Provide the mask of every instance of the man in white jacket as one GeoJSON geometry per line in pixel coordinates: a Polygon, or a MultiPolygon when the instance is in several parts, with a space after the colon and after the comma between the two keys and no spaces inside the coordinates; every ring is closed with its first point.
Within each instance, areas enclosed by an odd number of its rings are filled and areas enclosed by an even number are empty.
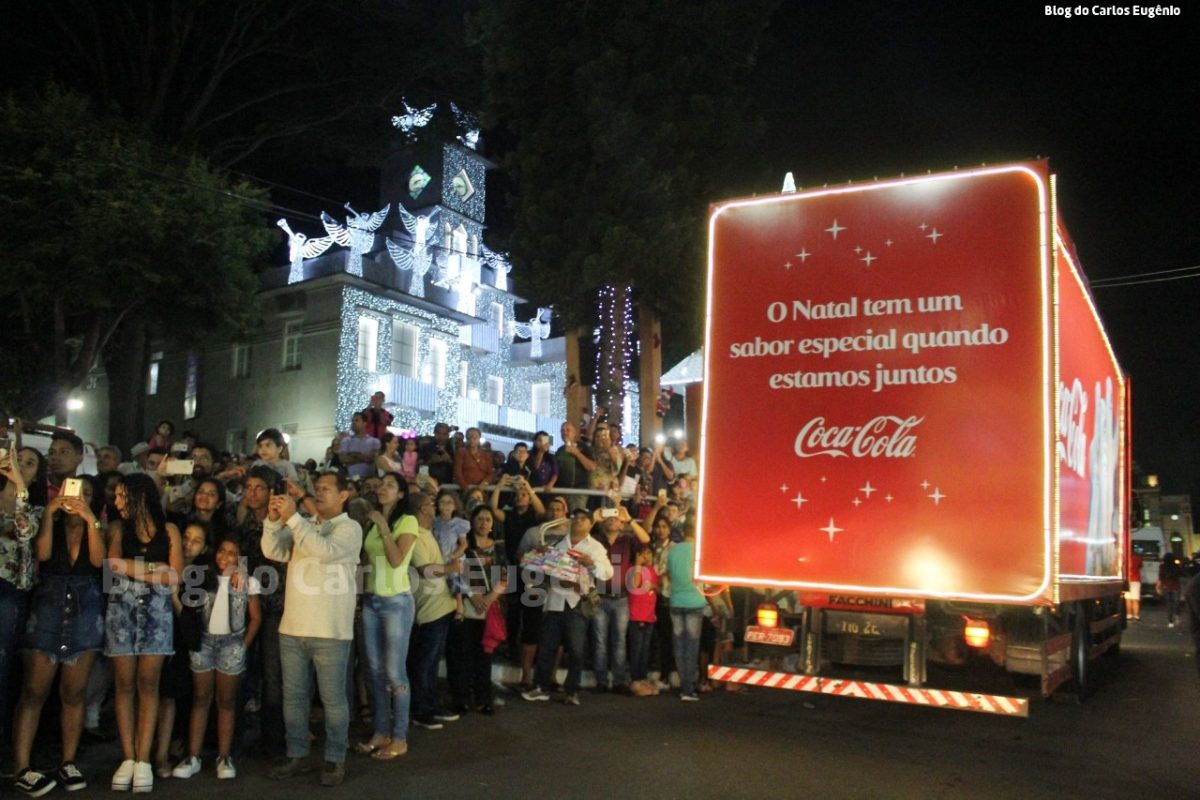
{"type": "Polygon", "coordinates": [[[326,734],[325,763],[320,782],[326,786],[338,786],[344,778],[344,763],[348,742],[349,712],[347,678],[348,663],[352,647],[356,593],[355,577],[363,537],[361,527],[343,511],[349,494],[344,477],[328,472],[318,477],[314,485],[314,499],[317,516],[310,520],[298,514],[294,499],[285,494],[271,496],[267,520],[263,522],[262,551],[268,559],[289,563],[284,608],[279,629],[283,684],[284,721],[287,733],[287,760],[270,771],[270,777],[280,781],[309,771],[310,669],[315,669],[324,711],[326,734]]]}

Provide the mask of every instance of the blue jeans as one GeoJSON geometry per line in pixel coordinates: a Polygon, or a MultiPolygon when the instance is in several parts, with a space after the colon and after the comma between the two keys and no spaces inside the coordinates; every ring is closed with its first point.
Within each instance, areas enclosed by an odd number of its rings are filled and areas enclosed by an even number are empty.
{"type": "Polygon", "coordinates": [[[704,616],[704,608],[680,608],[672,607],[670,612],[673,630],[674,656],[680,679],[681,694],[686,695],[694,694],[698,673],[698,662],[701,634],[704,616]]]}
{"type": "Polygon", "coordinates": [[[315,671],[324,713],[326,741],[325,746],[325,761],[343,762],[348,745],[349,707],[347,696],[347,674],[352,642],[347,640],[279,635],[283,685],[283,707],[287,738],[287,757],[292,758],[306,758],[309,752],[309,725],[311,706],[311,668],[315,671]]]}
{"type": "Polygon", "coordinates": [[[409,723],[410,701],[410,689],[406,663],[415,614],[415,606],[412,594],[406,593],[387,597],[370,594],[364,595],[362,617],[364,651],[371,681],[374,733],[380,736],[390,736],[395,740],[405,740],[409,723]]]}
{"type": "Polygon", "coordinates": [[[544,611],[538,648],[534,680],[536,685],[544,690],[550,686],[553,676],[551,675],[559,646],[564,644],[568,657],[568,671],[564,688],[569,695],[578,692],[582,672],[587,641],[588,621],[578,609],[565,606],[563,611],[544,611]]]}
{"type": "Polygon", "coordinates": [[[0,738],[9,742],[10,722],[13,689],[19,690],[19,683],[10,682],[12,666],[17,662],[17,653],[28,610],[30,592],[18,590],[8,580],[0,579],[0,738]]]}
{"type": "Polygon", "coordinates": [[[626,684],[626,639],[629,622],[628,597],[611,597],[601,596],[593,620],[593,667],[598,687],[608,686],[608,672],[611,658],[613,685],[621,686],[626,684]]]}
{"type": "Polygon", "coordinates": [[[428,623],[416,625],[413,632],[409,668],[411,675],[412,716],[419,719],[431,716],[439,707],[437,688],[438,665],[444,653],[448,633],[453,616],[453,611],[428,623]]]}
{"type": "Polygon", "coordinates": [[[645,680],[648,675],[650,656],[655,624],[651,622],[632,622],[629,631],[629,652],[631,677],[633,681],[645,680]]]}

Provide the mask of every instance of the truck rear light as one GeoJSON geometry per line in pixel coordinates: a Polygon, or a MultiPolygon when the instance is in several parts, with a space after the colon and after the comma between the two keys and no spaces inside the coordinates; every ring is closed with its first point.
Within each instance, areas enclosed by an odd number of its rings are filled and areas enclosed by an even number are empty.
{"type": "Polygon", "coordinates": [[[758,606],[756,614],[757,624],[762,627],[769,628],[773,628],[778,627],[779,621],[779,610],[777,605],[773,603],[763,603],[758,606]]]}
{"type": "Polygon", "coordinates": [[[967,645],[974,648],[984,648],[988,646],[990,639],[990,630],[989,623],[985,620],[979,620],[968,618],[964,618],[965,623],[963,633],[964,639],[967,645]]]}

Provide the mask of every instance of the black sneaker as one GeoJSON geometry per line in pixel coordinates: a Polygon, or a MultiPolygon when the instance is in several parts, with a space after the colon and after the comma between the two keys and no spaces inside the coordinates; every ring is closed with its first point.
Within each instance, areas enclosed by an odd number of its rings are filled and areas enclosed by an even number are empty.
{"type": "Polygon", "coordinates": [[[428,730],[440,730],[444,727],[442,722],[438,721],[433,715],[422,715],[418,716],[414,716],[410,719],[412,724],[428,730]]]}
{"type": "Polygon", "coordinates": [[[81,771],[77,767],[74,762],[65,762],[60,767],[55,776],[58,783],[62,785],[67,791],[75,791],[83,789],[87,787],[87,782],[81,771]]]}
{"type": "Polygon", "coordinates": [[[432,715],[435,720],[441,722],[451,722],[456,721],[460,718],[460,714],[455,711],[442,708],[439,708],[434,711],[432,715]]]}
{"type": "Polygon", "coordinates": [[[31,768],[26,768],[19,775],[13,785],[19,791],[30,797],[41,797],[55,788],[57,783],[52,777],[31,768]]]}

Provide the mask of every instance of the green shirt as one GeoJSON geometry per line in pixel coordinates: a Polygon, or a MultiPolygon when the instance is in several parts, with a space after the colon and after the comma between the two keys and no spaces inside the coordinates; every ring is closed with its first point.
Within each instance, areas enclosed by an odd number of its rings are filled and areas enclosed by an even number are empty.
{"type": "MultiPolygon", "coordinates": [[[[389,562],[378,526],[372,523],[364,540],[363,548],[367,556],[367,564],[369,568],[366,573],[365,592],[382,597],[389,597],[410,592],[411,586],[408,571],[414,548],[410,546],[400,565],[392,567],[389,562]]],[[[403,515],[393,524],[391,534],[398,544],[401,536],[418,536],[418,526],[415,516],[403,515]]]]}
{"type": "Polygon", "coordinates": [[[695,557],[695,541],[685,541],[674,545],[667,552],[667,567],[671,585],[670,594],[670,608],[694,609],[706,607],[707,602],[696,586],[692,576],[695,557]]]}

